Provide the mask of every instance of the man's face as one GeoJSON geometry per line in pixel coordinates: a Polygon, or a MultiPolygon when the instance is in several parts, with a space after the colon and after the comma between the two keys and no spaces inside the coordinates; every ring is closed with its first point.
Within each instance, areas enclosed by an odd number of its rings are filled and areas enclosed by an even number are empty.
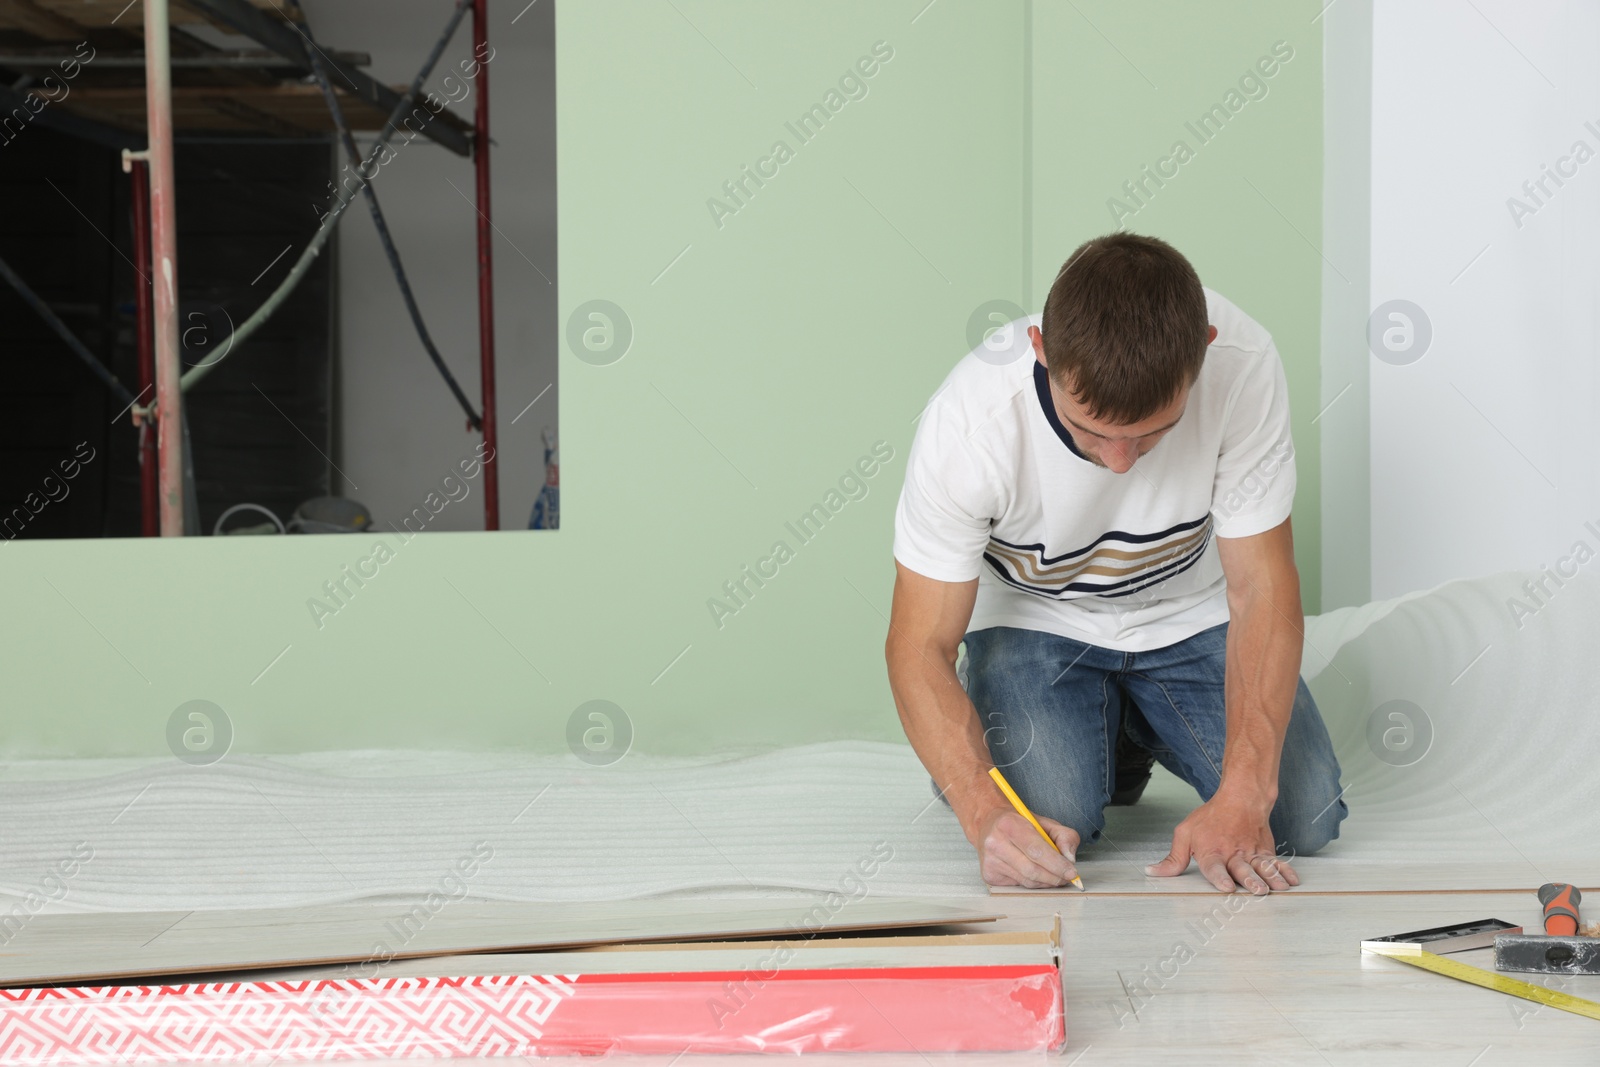
{"type": "MultiPolygon", "coordinates": [[[[1086,408],[1076,400],[1069,389],[1063,388],[1050,376],[1049,387],[1058,416],[1069,431],[1078,450],[1093,463],[1118,474],[1131,470],[1137,460],[1152,449],[1182,419],[1189,393],[1187,385],[1163,408],[1147,418],[1131,424],[1119,424],[1092,417],[1086,408]]],[[[1036,327],[1029,327],[1035,345],[1036,357],[1041,364],[1045,363],[1041,336],[1036,327]]],[[[1212,328],[1210,339],[1214,340],[1216,330],[1212,328]]]]}
{"type": "Polygon", "coordinates": [[[1052,381],[1050,387],[1058,415],[1071,434],[1079,451],[1093,463],[1119,474],[1128,472],[1137,460],[1152,449],[1180,420],[1184,412],[1189,390],[1186,386],[1165,408],[1148,418],[1126,426],[1090,418],[1086,409],[1052,381]]]}

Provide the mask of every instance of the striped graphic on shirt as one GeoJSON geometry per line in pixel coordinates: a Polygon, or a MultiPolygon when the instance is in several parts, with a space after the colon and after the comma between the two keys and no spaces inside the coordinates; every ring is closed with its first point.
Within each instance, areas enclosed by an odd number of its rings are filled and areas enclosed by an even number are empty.
{"type": "Polygon", "coordinates": [[[1023,591],[1054,599],[1072,599],[1082,596],[1125,597],[1183,572],[1200,560],[1212,534],[1212,517],[1208,514],[1203,518],[1180,524],[1156,534],[1134,534],[1111,530],[1085,547],[1053,557],[1047,556],[1043,545],[1017,545],[991,537],[983,556],[999,579],[1023,591]]]}

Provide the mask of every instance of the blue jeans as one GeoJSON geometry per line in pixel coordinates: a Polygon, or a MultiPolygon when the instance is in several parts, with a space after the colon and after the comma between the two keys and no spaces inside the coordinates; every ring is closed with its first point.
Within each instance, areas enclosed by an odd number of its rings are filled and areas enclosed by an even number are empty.
{"type": "MultiPolygon", "coordinates": [[[[1100,840],[1105,808],[1115,787],[1116,731],[1124,730],[1169,770],[1192,786],[1204,802],[1219,786],[1225,731],[1225,623],[1165,648],[1132,653],[1106,649],[1045,632],[998,626],[967,633],[963,683],[979,715],[991,757],[1031,810],[1074,829],[1084,844],[1100,840]]],[[[1281,756],[1277,799],[1269,820],[1279,854],[1310,856],[1336,837],[1348,809],[1341,796],[1340,769],[1325,726],[1303,679],[1299,681],[1281,756]]]]}

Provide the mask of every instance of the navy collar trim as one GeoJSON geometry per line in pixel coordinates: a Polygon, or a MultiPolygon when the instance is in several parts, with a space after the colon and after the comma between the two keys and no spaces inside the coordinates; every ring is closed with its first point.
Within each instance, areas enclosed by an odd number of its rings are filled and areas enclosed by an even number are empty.
{"type": "Polygon", "coordinates": [[[1035,386],[1041,409],[1047,421],[1064,444],[1074,455],[1086,462],[1092,462],[1076,446],[1067,428],[1060,419],[1054,405],[1049,386],[1048,372],[1043,364],[1035,359],[1033,373],[1035,386]]]}

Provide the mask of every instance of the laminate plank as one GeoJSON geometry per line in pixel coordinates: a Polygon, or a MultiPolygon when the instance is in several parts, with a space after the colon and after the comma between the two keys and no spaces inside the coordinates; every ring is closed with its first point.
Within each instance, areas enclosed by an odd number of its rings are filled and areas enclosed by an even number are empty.
{"type": "Polygon", "coordinates": [[[0,950],[0,986],[78,984],[132,977],[259,969],[311,964],[355,963],[476,952],[571,948],[609,942],[715,940],[733,937],[804,935],[807,930],[845,931],[994,921],[999,914],[984,906],[953,907],[921,900],[863,899],[830,907],[826,900],[729,902],[680,899],[557,905],[470,902],[446,903],[431,913],[421,904],[348,905],[282,909],[36,915],[16,929],[0,950]]]}
{"type": "Polygon", "coordinates": [[[1047,940],[964,940],[959,934],[921,939],[855,937],[824,941],[760,941],[698,945],[672,943],[648,946],[622,945],[566,952],[489,953],[397,960],[364,975],[347,966],[301,967],[207,976],[208,981],[298,981],[347,978],[462,977],[489,975],[631,974],[697,972],[764,972],[770,969],[774,950],[783,947],[793,952],[782,966],[787,970],[930,967],[985,967],[1051,963],[1054,950],[1047,940]]]}

